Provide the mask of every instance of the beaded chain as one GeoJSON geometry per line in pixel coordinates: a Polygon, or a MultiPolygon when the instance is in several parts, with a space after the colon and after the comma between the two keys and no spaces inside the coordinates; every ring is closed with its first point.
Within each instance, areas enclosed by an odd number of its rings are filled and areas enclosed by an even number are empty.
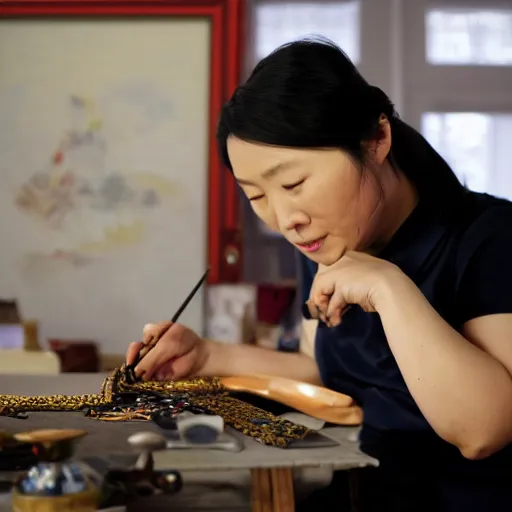
{"type": "Polygon", "coordinates": [[[26,412],[47,411],[82,411],[87,416],[102,421],[148,421],[153,420],[158,423],[166,418],[172,421],[182,411],[220,415],[226,424],[240,432],[264,444],[284,448],[294,441],[304,439],[310,431],[306,428],[278,417],[229,394],[218,378],[202,377],[169,382],[152,381],[146,382],[135,382],[127,377],[128,373],[125,364],[111,372],[104,381],[98,394],[34,396],[0,395],[0,415],[23,418],[26,412]]]}

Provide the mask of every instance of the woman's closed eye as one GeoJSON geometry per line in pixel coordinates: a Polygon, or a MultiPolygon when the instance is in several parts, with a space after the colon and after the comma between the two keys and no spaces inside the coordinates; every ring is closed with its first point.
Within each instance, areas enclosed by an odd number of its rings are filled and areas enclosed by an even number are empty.
{"type": "MultiPolygon", "coordinates": [[[[281,185],[282,188],[288,191],[294,190],[295,189],[304,183],[305,179],[301,179],[301,180],[294,183],[289,184],[281,185]]],[[[264,194],[257,194],[259,195],[252,196],[248,196],[248,200],[252,202],[257,201],[265,197],[264,194]]]]}
{"type": "Polygon", "coordinates": [[[282,189],[283,188],[286,190],[291,190],[301,185],[305,180],[303,179],[299,181],[292,184],[284,185],[282,185],[282,189]]]}

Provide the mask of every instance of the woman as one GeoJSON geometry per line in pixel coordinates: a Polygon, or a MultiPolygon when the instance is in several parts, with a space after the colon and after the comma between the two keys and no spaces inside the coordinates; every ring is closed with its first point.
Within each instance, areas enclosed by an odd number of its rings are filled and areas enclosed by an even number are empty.
{"type": "MultiPolygon", "coordinates": [[[[379,89],[369,85],[339,48],[329,42],[308,40],[285,45],[259,63],[245,84],[239,87],[222,111],[218,133],[220,153],[259,217],[302,252],[304,281],[307,285],[308,318],[318,319],[313,358],[305,354],[274,353],[252,346],[221,344],[201,338],[184,326],[175,324],[136,368],[143,378],[176,379],[193,375],[274,374],[319,384],[352,396],[362,405],[365,417],[361,438],[361,449],[380,460],[380,466],[363,488],[363,497],[374,496],[377,502],[367,510],[491,511],[512,509],[512,487],[505,477],[511,474],[512,402],[512,206],[509,202],[465,190],[446,163],[420,135],[399,119],[388,97],[379,89]]],[[[147,327],[146,336],[167,328],[167,323],[147,327]]],[[[133,343],[126,356],[129,363],[141,345],[133,343]]],[[[305,327],[302,342],[308,343],[305,327]]]]}

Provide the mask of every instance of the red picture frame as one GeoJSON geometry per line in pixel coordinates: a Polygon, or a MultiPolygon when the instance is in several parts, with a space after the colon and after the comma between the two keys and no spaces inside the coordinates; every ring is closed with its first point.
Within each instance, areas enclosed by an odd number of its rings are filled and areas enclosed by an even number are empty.
{"type": "Polygon", "coordinates": [[[0,4],[0,17],[103,17],[127,16],[154,17],[198,17],[210,19],[211,25],[209,131],[208,202],[208,262],[210,266],[208,282],[212,284],[238,281],[242,279],[242,267],[241,228],[239,220],[239,196],[236,183],[228,171],[223,167],[217,151],[216,134],[218,119],[222,106],[239,83],[243,50],[243,31],[244,23],[243,0],[96,0],[2,0],[0,4]]]}

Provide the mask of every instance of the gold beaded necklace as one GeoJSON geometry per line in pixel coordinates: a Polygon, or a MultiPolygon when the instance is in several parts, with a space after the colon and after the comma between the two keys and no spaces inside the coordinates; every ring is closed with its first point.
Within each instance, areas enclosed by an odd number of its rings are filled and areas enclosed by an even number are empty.
{"type": "Polygon", "coordinates": [[[185,397],[189,405],[204,412],[221,416],[226,424],[266,445],[286,448],[291,442],[304,439],[310,431],[306,428],[279,418],[268,412],[231,395],[218,378],[201,377],[170,382],[151,381],[147,382],[134,382],[127,378],[126,366],[122,365],[105,378],[99,393],[78,395],[42,395],[36,396],[0,395],[0,415],[18,417],[23,413],[42,411],[88,411],[88,415],[98,420],[116,421],[150,420],[150,415],[143,405],[138,408],[119,406],[116,411],[114,406],[123,393],[148,394],[155,394],[161,397],[185,397]]]}

